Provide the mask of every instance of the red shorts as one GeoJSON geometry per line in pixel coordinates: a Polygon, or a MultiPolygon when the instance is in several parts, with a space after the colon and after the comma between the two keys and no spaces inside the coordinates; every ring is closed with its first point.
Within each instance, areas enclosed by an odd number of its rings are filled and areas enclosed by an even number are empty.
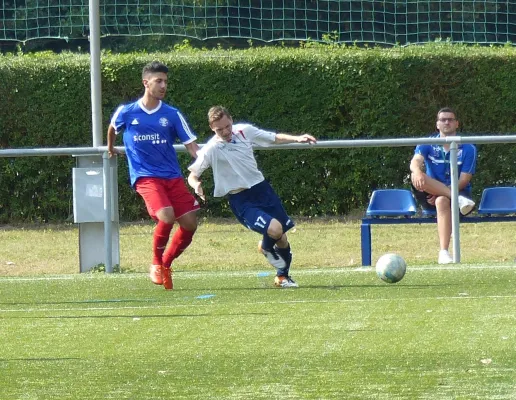
{"type": "Polygon", "coordinates": [[[183,178],[166,179],[162,178],[146,177],[138,179],[135,185],[136,191],[141,195],[145,202],[149,214],[153,219],[157,220],[156,212],[165,207],[171,207],[173,208],[176,219],[192,211],[197,211],[200,207],[198,202],[192,194],[190,193],[185,184],[183,178]]]}

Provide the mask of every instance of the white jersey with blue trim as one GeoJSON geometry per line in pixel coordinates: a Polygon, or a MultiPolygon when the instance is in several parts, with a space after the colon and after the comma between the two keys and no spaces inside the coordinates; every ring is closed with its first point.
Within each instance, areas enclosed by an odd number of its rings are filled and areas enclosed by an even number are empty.
{"type": "Polygon", "coordinates": [[[117,134],[123,130],[123,139],[129,166],[131,185],[135,184],[136,180],[141,177],[156,177],[168,179],[182,177],[180,166],[177,159],[177,155],[173,146],[177,139],[184,144],[188,144],[196,140],[196,136],[190,128],[182,114],[175,108],[161,101],[155,109],[151,110],[146,109],[140,98],[138,101],[125,105],[120,106],[115,112],[111,120],[111,124],[115,129],[117,134]]]}
{"type": "Polygon", "coordinates": [[[275,133],[263,130],[249,124],[242,123],[233,125],[232,136],[230,141],[225,141],[215,134],[197,153],[197,159],[188,169],[199,177],[208,168],[212,166],[215,186],[214,193],[214,197],[222,197],[231,192],[243,189],[248,189],[264,180],[264,176],[258,169],[253,150],[253,144],[266,147],[275,142],[276,137],[275,133]]]}

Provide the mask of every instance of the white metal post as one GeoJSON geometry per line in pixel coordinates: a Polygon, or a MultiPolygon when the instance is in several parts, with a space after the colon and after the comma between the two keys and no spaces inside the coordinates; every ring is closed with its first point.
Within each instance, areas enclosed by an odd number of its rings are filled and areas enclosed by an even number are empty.
{"type": "Polygon", "coordinates": [[[89,21],[90,61],[90,76],[91,94],[92,116],[92,131],[93,147],[97,147],[102,146],[102,120],[101,97],[101,73],[100,50],[100,27],[99,4],[99,0],[89,0],[89,21]]]}
{"type": "Polygon", "coordinates": [[[458,157],[458,146],[456,141],[452,141],[450,147],[450,163],[451,185],[451,207],[452,227],[453,249],[453,259],[454,263],[460,263],[461,256],[460,249],[460,238],[459,217],[458,194],[459,193],[458,186],[458,168],[457,163],[458,157]]]}
{"type": "MultiPolygon", "coordinates": [[[[110,164],[110,159],[108,154],[106,151],[103,155],[103,177],[104,211],[104,237],[105,263],[105,273],[113,273],[112,238],[112,181],[111,177],[112,171],[110,164]]],[[[117,237],[118,239],[118,232],[117,237]]]]}

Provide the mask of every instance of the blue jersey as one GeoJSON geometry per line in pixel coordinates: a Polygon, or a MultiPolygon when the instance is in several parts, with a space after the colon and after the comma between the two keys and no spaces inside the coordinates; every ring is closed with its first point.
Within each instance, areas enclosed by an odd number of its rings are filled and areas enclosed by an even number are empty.
{"type": "Polygon", "coordinates": [[[123,140],[128,161],[131,182],[133,186],[139,177],[156,177],[168,179],[182,177],[181,170],[173,144],[178,140],[185,144],[189,144],[197,139],[183,116],[177,109],[162,102],[153,110],[147,110],[140,100],[129,104],[120,106],[113,115],[111,122],[117,133],[123,130],[123,140]]]}
{"type": "MultiPolygon", "coordinates": [[[[443,145],[429,144],[418,145],[415,150],[415,154],[419,154],[423,156],[425,160],[426,172],[427,175],[449,186],[451,185],[450,160],[450,152],[444,150],[443,145]]],[[[473,144],[459,144],[457,153],[458,175],[460,175],[462,172],[474,175],[476,167],[477,150],[473,144]]],[[[471,190],[471,182],[463,190],[471,190]]],[[[439,134],[431,136],[434,137],[439,137],[439,134]]]]}

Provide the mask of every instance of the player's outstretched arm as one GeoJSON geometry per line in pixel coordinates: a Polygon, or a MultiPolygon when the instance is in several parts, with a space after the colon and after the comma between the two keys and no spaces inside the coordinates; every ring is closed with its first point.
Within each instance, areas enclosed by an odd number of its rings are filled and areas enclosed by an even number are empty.
{"type": "Polygon", "coordinates": [[[204,201],[206,201],[205,195],[202,187],[201,182],[198,176],[192,172],[191,172],[188,177],[188,184],[193,188],[195,193],[204,201]]]}
{"type": "Polygon", "coordinates": [[[312,144],[317,142],[317,140],[312,136],[308,134],[296,135],[292,135],[284,133],[277,133],[276,136],[275,143],[277,144],[296,143],[307,143],[312,144]]]}

